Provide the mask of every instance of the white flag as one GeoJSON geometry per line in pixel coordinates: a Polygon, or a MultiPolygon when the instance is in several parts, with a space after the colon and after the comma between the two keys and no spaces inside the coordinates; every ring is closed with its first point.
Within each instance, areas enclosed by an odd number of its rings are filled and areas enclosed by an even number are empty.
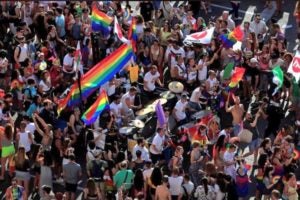
{"type": "Polygon", "coordinates": [[[214,27],[213,27],[209,29],[204,31],[191,34],[186,36],[185,40],[184,38],[184,43],[192,43],[209,44],[211,41],[214,31],[214,27]]]}
{"type": "Polygon", "coordinates": [[[116,16],[115,15],[114,22],[114,32],[123,43],[129,43],[129,40],[126,39],[123,35],[123,34],[121,30],[121,28],[119,24],[116,16]]]}
{"type": "Polygon", "coordinates": [[[290,64],[290,65],[287,72],[292,74],[295,78],[297,83],[299,81],[300,77],[300,52],[298,51],[297,51],[291,63],[290,64]]]}

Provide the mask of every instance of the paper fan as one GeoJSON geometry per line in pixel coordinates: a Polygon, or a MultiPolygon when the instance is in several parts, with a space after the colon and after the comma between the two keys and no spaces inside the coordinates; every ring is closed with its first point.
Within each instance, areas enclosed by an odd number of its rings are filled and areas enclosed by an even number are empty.
{"type": "Polygon", "coordinates": [[[298,160],[300,156],[300,152],[298,150],[294,149],[293,154],[293,156],[294,160],[298,160]]]}
{"type": "Polygon", "coordinates": [[[272,183],[274,183],[278,182],[281,177],[279,176],[274,176],[272,179],[272,183]]]}

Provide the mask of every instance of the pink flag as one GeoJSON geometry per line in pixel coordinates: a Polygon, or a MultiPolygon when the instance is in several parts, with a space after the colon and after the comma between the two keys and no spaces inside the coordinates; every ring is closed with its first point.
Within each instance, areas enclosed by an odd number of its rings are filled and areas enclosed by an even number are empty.
{"type": "Polygon", "coordinates": [[[115,15],[114,22],[114,32],[120,40],[124,43],[129,43],[129,39],[128,41],[123,35],[121,28],[119,24],[116,16],[115,15]]]}
{"type": "Polygon", "coordinates": [[[166,120],[164,112],[160,102],[160,100],[159,100],[155,107],[155,109],[157,117],[159,123],[159,127],[163,127],[163,126],[166,122],[166,120]]]}

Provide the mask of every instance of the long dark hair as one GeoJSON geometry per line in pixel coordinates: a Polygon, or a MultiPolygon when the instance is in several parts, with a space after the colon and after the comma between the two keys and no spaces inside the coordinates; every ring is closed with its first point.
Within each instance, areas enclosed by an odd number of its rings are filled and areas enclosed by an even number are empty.
{"type": "Polygon", "coordinates": [[[220,190],[222,193],[226,193],[226,188],[225,175],[222,173],[218,173],[217,176],[216,180],[216,184],[219,186],[220,190]]]}
{"type": "Polygon", "coordinates": [[[205,176],[203,179],[202,177],[202,182],[205,192],[206,196],[208,193],[208,180],[205,176]]]}
{"type": "Polygon", "coordinates": [[[215,147],[219,152],[224,145],[225,137],[225,135],[222,135],[218,137],[220,138],[217,139],[216,145],[215,143],[215,147]]]}
{"type": "Polygon", "coordinates": [[[162,182],[162,178],[163,176],[161,171],[159,167],[155,167],[153,170],[152,174],[151,175],[150,179],[153,185],[157,186],[161,184],[162,182]]]}
{"type": "Polygon", "coordinates": [[[143,188],[144,184],[143,173],[141,169],[137,169],[135,173],[134,182],[134,186],[137,191],[141,191],[143,188]]]}
{"type": "Polygon", "coordinates": [[[264,173],[263,177],[269,177],[269,173],[273,170],[274,170],[274,167],[271,165],[270,165],[266,167],[264,173]]]}
{"type": "Polygon", "coordinates": [[[258,161],[258,168],[260,168],[264,169],[266,163],[268,159],[268,155],[264,153],[260,155],[258,161]]]}
{"type": "Polygon", "coordinates": [[[9,140],[14,139],[12,138],[13,136],[13,126],[10,124],[6,124],[4,131],[6,138],[9,140]]]}

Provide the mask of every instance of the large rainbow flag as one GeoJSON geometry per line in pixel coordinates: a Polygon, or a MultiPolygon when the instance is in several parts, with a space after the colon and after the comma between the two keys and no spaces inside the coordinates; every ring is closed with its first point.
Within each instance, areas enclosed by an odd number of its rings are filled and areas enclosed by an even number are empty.
{"type": "Polygon", "coordinates": [[[91,22],[92,20],[92,30],[95,31],[100,31],[105,35],[107,35],[110,31],[109,27],[113,20],[113,18],[100,11],[96,6],[93,6],[92,11],[91,22]]]}
{"type": "Polygon", "coordinates": [[[81,119],[83,120],[86,125],[89,125],[94,123],[103,110],[104,110],[109,107],[109,103],[107,95],[105,91],[106,90],[101,90],[101,91],[97,99],[89,109],[83,114],[81,119]]]}
{"type": "MultiPolygon", "coordinates": [[[[111,54],[107,57],[102,60],[91,69],[85,74],[81,78],[80,82],[82,98],[84,100],[88,98],[92,93],[102,85],[114,77],[114,75],[127,65],[131,60],[133,56],[133,51],[131,45],[124,44],[121,46],[111,54]]],[[[59,107],[58,112],[65,108],[67,106],[73,106],[78,105],[81,101],[79,87],[77,82],[72,85],[69,93],[65,99],[61,101],[61,105],[59,107]]]]}

